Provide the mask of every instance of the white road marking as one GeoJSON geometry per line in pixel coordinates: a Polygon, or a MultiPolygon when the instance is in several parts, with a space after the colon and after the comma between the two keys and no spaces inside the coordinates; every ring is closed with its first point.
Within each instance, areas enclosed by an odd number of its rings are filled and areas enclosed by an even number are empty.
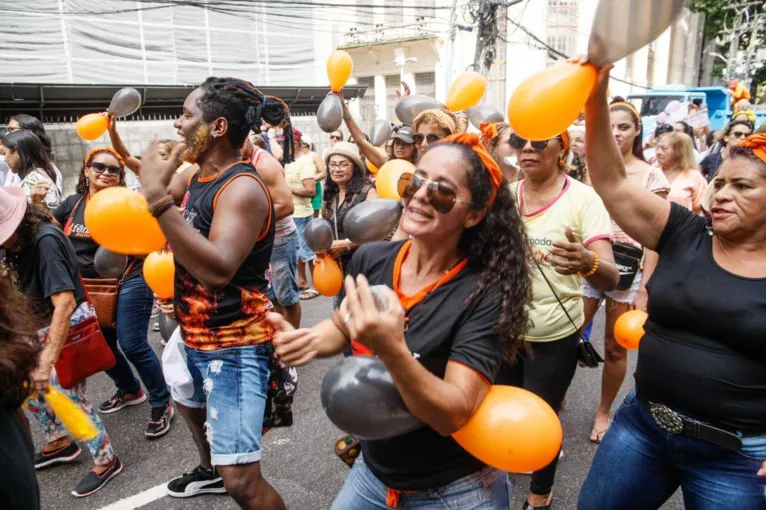
{"type": "Polygon", "coordinates": [[[123,499],[103,507],[98,510],[131,510],[139,508],[152,502],[167,496],[166,488],[167,486],[167,482],[161,484],[129,497],[123,499]]]}

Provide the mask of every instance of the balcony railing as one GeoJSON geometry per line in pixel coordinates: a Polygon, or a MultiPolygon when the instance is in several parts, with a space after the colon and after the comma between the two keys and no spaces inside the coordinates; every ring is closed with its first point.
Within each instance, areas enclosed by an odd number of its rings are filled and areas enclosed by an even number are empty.
{"type": "Polygon", "coordinates": [[[385,26],[382,24],[375,25],[374,29],[364,30],[352,29],[344,35],[343,48],[348,48],[388,43],[408,40],[427,39],[437,37],[437,32],[428,28],[424,19],[420,18],[414,23],[397,26],[385,26]]]}

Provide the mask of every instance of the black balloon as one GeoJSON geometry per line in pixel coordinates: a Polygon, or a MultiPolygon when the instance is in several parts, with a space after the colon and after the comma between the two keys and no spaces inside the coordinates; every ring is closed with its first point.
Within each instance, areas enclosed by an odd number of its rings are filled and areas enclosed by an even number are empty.
{"type": "Polygon", "coordinates": [[[123,254],[118,254],[110,251],[103,247],[99,247],[94,257],[94,268],[99,275],[104,278],[118,278],[122,276],[127,267],[128,261],[128,257],[123,254]]]}
{"type": "Polygon", "coordinates": [[[333,234],[333,227],[328,220],[321,218],[314,218],[306,224],[304,231],[304,238],[309,248],[316,254],[321,254],[327,252],[330,248],[334,239],[333,234]]]}
{"type": "Polygon", "coordinates": [[[408,126],[412,126],[415,118],[424,111],[431,109],[441,109],[446,108],[444,104],[431,97],[420,95],[411,95],[403,98],[395,105],[395,114],[404,125],[408,126]]]}
{"type": "Polygon", "coordinates": [[[343,221],[344,231],[350,241],[359,244],[383,240],[392,232],[398,223],[402,213],[402,207],[399,202],[389,199],[372,199],[361,203],[350,209],[345,216],[343,221]]]}
{"type": "Polygon", "coordinates": [[[481,124],[486,123],[496,123],[503,122],[504,118],[502,113],[496,108],[490,105],[479,105],[466,110],[467,115],[469,120],[476,128],[480,128],[481,124]]]}
{"type": "Polygon", "coordinates": [[[172,319],[165,314],[160,312],[159,320],[160,334],[163,340],[168,341],[171,337],[178,326],[178,322],[174,319],[172,319]]]}
{"type": "Polygon", "coordinates": [[[370,138],[370,143],[375,146],[382,146],[390,137],[393,131],[390,123],[385,119],[378,119],[373,125],[370,138]]]}
{"type": "Polygon", "coordinates": [[[410,413],[396,387],[390,374],[384,365],[377,357],[353,356],[346,358],[328,372],[322,383],[320,395],[322,404],[328,417],[338,428],[359,438],[372,440],[389,438],[404,434],[422,427],[423,423],[410,413]]]}
{"type": "Polygon", "coordinates": [[[121,117],[130,115],[139,109],[141,104],[141,95],[136,89],[129,87],[118,90],[113,97],[107,111],[109,115],[116,117],[121,117]]]}
{"type": "Polygon", "coordinates": [[[342,124],[343,114],[342,105],[339,96],[335,94],[330,94],[321,103],[317,111],[317,121],[319,126],[324,132],[331,133],[338,130],[342,124]]]}

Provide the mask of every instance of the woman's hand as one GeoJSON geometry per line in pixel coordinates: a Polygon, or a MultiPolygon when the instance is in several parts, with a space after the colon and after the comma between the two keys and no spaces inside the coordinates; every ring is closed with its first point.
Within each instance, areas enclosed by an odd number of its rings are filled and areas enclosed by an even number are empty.
{"type": "MultiPolygon", "coordinates": [[[[607,93],[609,89],[609,74],[614,67],[614,64],[607,64],[602,68],[597,70],[598,72],[596,85],[593,89],[589,98],[588,101],[600,101],[606,98],[608,94],[607,93]]],[[[569,59],[567,62],[580,65],[591,65],[586,56],[581,56],[583,57],[569,59]]]]}
{"type": "Polygon", "coordinates": [[[47,392],[50,381],[50,377],[52,365],[42,360],[39,365],[30,375],[31,392],[40,394],[41,395],[47,392]]]}
{"type": "Polygon", "coordinates": [[[355,281],[349,274],[345,281],[346,298],[340,309],[344,315],[344,322],[352,338],[361,343],[383,358],[400,354],[410,355],[404,337],[405,314],[397,296],[392,290],[386,287],[382,289],[388,302],[388,307],[384,310],[379,310],[367,280],[363,275],[359,275],[355,281]]]}
{"type": "Polygon", "coordinates": [[[30,191],[30,196],[34,204],[39,204],[43,203],[46,196],[51,188],[51,182],[44,180],[36,182],[30,191]]]}
{"type": "Polygon", "coordinates": [[[316,357],[319,353],[318,347],[321,342],[320,336],[312,329],[296,329],[286,321],[282,315],[275,313],[269,313],[267,319],[272,325],[277,330],[273,340],[273,344],[276,354],[287,364],[293,367],[303,366],[307,364],[316,357]]]}
{"type": "Polygon", "coordinates": [[[172,300],[167,300],[161,299],[155,296],[158,309],[165,315],[171,319],[176,319],[175,310],[172,300]]]}
{"type": "Polygon", "coordinates": [[[351,241],[346,239],[347,240],[333,240],[331,247],[328,251],[328,253],[334,260],[340,257],[342,253],[344,253],[348,251],[352,248],[353,244],[351,241]]]}
{"type": "Polygon", "coordinates": [[[551,256],[551,262],[556,266],[556,272],[565,275],[573,275],[579,272],[586,273],[591,270],[594,262],[594,255],[584,247],[583,244],[577,241],[572,232],[571,227],[566,227],[565,232],[568,242],[553,241],[553,247],[550,251],[551,256]]]}
{"type": "Polygon", "coordinates": [[[639,290],[631,305],[631,310],[638,310],[642,311],[647,312],[648,300],[648,293],[646,288],[642,286],[639,290]]]}
{"type": "Polygon", "coordinates": [[[180,157],[182,153],[186,148],[185,143],[181,142],[176,144],[170,156],[167,160],[163,160],[160,154],[158,141],[156,140],[142,153],[141,160],[141,182],[142,186],[141,191],[147,199],[150,204],[162,198],[168,194],[167,188],[170,183],[173,176],[181,163],[180,157]]]}

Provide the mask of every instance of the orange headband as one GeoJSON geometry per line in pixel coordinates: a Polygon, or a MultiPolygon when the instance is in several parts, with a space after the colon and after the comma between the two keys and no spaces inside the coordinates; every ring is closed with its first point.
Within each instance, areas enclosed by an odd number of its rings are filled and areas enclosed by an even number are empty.
{"type": "Polygon", "coordinates": [[[609,105],[610,110],[617,107],[623,107],[627,109],[638,119],[638,123],[641,124],[641,117],[639,113],[635,107],[631,104],[627,102],[619,102],[609,105]]]}
{"type": "Polygon", "coordinates": [[[121,167],[124,169],[125,165],[123,158],[113,149],[110,147],[102,147],[98,148],[95,148],[89,151],[86,156],[84,162],[84,166],[88,166],[95,155],[103,152],[107,152],[114,156],[118,161],[121,167]]]}
{"type": "Polygon", "coordinates": [[[568,150],[570,146],[570,141],[568,131],[563,131],[560,135],[560,136],[562,143],[562,147],[564,151],[568,150]]]}
{"type": "Polygon", "coordinates": [[[491,207],[494,201],[503,179],[503,174],[498,164],[491,156],[480,142],[479,138],[476,134],[470,133],[461,133],[450,135],[442,140],[447,143],[454,143],[464,145],[473,150],[480,158],[489,175],[493,189],[489,199],[488,206],[491,207]]]}
{"type": "Polygon", "coordinates": [[[497,124],[487,122],[480,125],[481,137],[481,141],[486,147],[492,139],[493,141],[499,134],[497,128],[497,124]]]}
{"type": "Polygon", "coordinates": [[[766,133],[761,133],[759,134],[751,135],[747,137],[739,142],[740,147],[751,149],[756,157],[757,157],[766,164],[766,133]]]}

